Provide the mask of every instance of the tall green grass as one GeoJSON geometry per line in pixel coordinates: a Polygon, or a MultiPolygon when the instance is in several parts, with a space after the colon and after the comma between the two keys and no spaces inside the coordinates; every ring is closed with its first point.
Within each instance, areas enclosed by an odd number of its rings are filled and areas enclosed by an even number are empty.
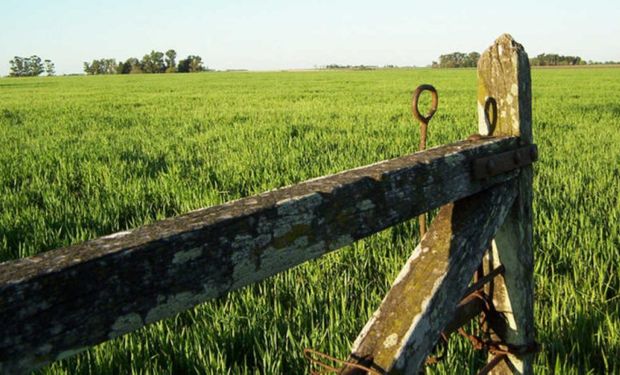
{"type": "MultiPolygon", "coordinates": [[[[429,147],[461,140],[477,130],[475,70],[387,70],[358,72],[239,73],[14,79],[0,79],[0,261],[23,257],[157,220],[318,176],[414,152],[418,142],[418,129],[410,114],[410,92],[420,83],[433,83],[440,92],[440,108],[430,126],[429,147]]],[[[620,69],[533,70],[534,104],[534,135],[541,157],[535,168],[535,264],[537,338],[543,349],[536,359],[536,373],[620,373],[620,253],[620,69]]],[[[294,374],[308,372],[301,350],[308,346],[344,359],[354,338],[379,303],[419,238],[414,220],[385,231],[325,257],[95,348],[40,370],[40,374],[294,374]]],[[[473,373],[485,360],[462,340],[454,338],[445,361],[429,369],[430,373],[473,373]]]]}

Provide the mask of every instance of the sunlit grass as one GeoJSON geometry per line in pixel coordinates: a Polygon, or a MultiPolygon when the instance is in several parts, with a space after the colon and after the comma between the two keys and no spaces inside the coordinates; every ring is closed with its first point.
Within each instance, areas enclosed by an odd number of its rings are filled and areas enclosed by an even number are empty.
{"type": "MultiPolygon", "coordinates": [[[[440,94],[439,110],[430,126],[429,147],[462,139],[476,131],[476,78],[474,70],[391,70],[359,72],[240,73],[19,79],[0,79],[0,261],[15,259],[266,190],[415,151],[418,143],[417,127],[410,115],[410,93],[419,83],[434,83],[440,94]]],[[[544,350],[537,356],[536,373],[620,373],[620,300],[618,296],[620,265],[620,69],[533,70],[534,104],[534,135],[541,157],[535,168],[535,269],[537,338],[544,350]]],[[[306,346],[344,358],[353,339],[375,309],[418,240],[415,221],[388,230],[328,256],[196,308],[41,370],[43,374],[159,374],[182,373],[233,374],[294,374],[308,372],[301,352],[306,346]]],[[[453,340],[446,360],[429,372],[438,373],[474,373],[484,360],[462,340],[453,340]]]]}

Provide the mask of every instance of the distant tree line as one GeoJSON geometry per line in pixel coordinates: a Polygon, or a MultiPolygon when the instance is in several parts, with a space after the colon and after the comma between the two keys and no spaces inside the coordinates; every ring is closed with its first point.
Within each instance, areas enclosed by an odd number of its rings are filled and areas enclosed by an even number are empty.
{"type": "Polygon", "coordinates": [[[378,67],[374,65],[345,65],[333,64],[329,64],[324,67],[324,69],[339,69],[360,70],[371,70],[378,69],[378,67]]]}
{"type": "Polygon", "coordinates": [[[530,65],[535,66],[562,66],[583,65],[587,64],[585,60],[578,56],[567,56],[556,54],[550,54],[542,53],[535,57],[530,59],[530,65]]]}
{"type": "Polygon", "coordinates": [[[49,59],[44,60],[36,55],[28,57],[22,57],[16,56],[9,62],[10,66],[10,71],[9,75],[12,77],[33,77],[38,76],[45,72],[49,76],[55,75],[55,64],[49,59]]]}
{"type": "Polygon", "coordinates": [[[605,62],[595,61],[590,60],[586,63],[589,65],[620,65],[620,61],[603,61],[605,62]]]}
{"type": "Polygon", "coordinates": [[[393,64],[386,64],[381,66],[377,65],[363,65],[365,64],[357,65],[349,65],[331,64],[326,65],[315,65],[314,68],[316,69],[339,70],[374,70],[397,69],[410,69],[417,67],[413,65],[407,65],[401,66],[393,64]]]}
{"type": "Polygon", "coordinates": [[[481,54],[477,52],[464,53],[460,52],[455,52],[439,56],[439,62],[435,61],[432,62],[432,68],[459,68],[476,67],[481,54]]]}
{"type": "Polygon", "coordinates": [[[535,57],[530,59],[530,65],[535,66],[564,66],[587,65],[603,65],[620,64],[620,61],[612,61],[600,62],[591,60],[587,61],[578,56],[567,56],[556,54],[550,54],[542,53],[535,57]]]}
{"type": "Polygon", "coordinates": [[[116,59],[107,58],[97,59],[90,62],[84,62],[84,72],[89,75],[114,74],[164,73],[188,73],[199,72],[208,70],[204,65],[201,57],[196,55],[190,55],[186,58],[182,59],[177,62],[177,54],[175,50],[171,49],[164,53],[162,52],[153,50],[148,54],[144,55],[142,59],[131,57],[124,61],[117,62],[116,59]]]}
{"type": "MultiPolygon", "coordinates": [[[[552,54],[542,53],[535,57],[530,59],[530,66],[568,66],[581,65],[616,64],[620,64],[620,62],[611,61],[603,62],[586,61],[578,56],[567,56],[556,54],[552,54]]],[[[451,68],[476,67],[480,56],[478,52],[463,53],[461,52],[455,52],[439,56],[439,61],[433,61],[431,66],[434,68],[451,68]]]]}

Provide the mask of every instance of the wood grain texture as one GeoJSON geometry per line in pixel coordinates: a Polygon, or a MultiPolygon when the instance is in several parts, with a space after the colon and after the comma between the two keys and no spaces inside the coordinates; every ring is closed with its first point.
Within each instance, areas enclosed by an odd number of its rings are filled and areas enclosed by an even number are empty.
{"type": "Polygon", "coordinates": [[[114,234],[73,246],[48,252],[37,256],[0,264],[0,373],[23,372],[74,354],[91,346],[127,333],[190,308],[201,302],[263,279],[433,209],[514,178],[519,172],[515,171],[484,180],[472,178],[473,159],[518,148],[517,138],[509,137],[465,141],[339,173],[210,208],[202,209],[133,230],[114,234]]]}
{"type": "MultiPolygon", "coordinates": [[[[502,340],[510,344],[519,346],[533,343],[535,338],[533,312],[533,260],[532,237],[532,189],[533,177],[532,166],[521,168],[518,180],[518,194],[515,203],[493,242],[493,250],[485,262],[487,270],[502,263],[505,267],[504,277],[497,277],[493,285],[493,302],[499,314],[490,326],[494,331],[496,340],[502,340]]],[[[523,46],[514,41],[510,35],[505,34],[499,37],[492,46],[483,53],[478,65],[478,93],[479,127],[481,134],[486,134],[486,123],[484,119],[484,102],[488,96],[495,98],[498,104],[498,121],[493,136],[518,136],[522,145],[532,144],[532,125],[531,84],[529,60],[523,46]]],[[[532,374],[533,354],[518,356],[509,356],[509,363],[503,362],[493,370],[492,374],[532,374]]]]}
{"type": "MultiPolygon", "coordinates": [[[[397,277],[391,289],[356,340],[349,360],[372,358],[372,367],[380,373],[393,374],[414,374],[418,372],[435,345],[442,331],[449,327],[473,273],[481,262],[484,252],[513,204],[516,193],[516,182],[511,181],[442,207],[427,233],[397,277]]],[[[341,373],[349,375],[359,373],[357,369],[346,369],[341,373]]]]}

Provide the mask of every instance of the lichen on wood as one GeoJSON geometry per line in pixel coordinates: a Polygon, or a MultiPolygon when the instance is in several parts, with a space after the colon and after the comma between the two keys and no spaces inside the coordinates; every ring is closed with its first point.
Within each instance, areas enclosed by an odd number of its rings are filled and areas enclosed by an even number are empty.
{"type": "MultiPolygon", "coordinates": [[[[451,321],[475,269],[479,265],[485,250],[511,207],[516,195],[516,185],[513,180],[493,188],[442,207],[430,228],[397,277],[386,297],[360,334],[353,345],[350,361],[372,358],[372,368],[391,374],[414,374],[419,370],[443,331],[451,321]]],[[[355,374],[358,370],[351,368],[342,370],[342,374],[355,374]]]]}
{"type": "MultiPolygon", "coordinates": [[[[533,314],[533,259],[532,236],[532,187],[533,179],[532,166],[526,166],[520,170],[518,180],[518,195],[504,224],[499,230],[493,244],[492,250],[484,263],[487,269],[503,264],[505,268],[503,276],[496,278],[493,287],[493,304],[499,313],[490,323],[495,339],[506,342],[516,347],[532,345],[535,338],[533,314]]],[[[531,144],[533,140],[532,129],[532,109],[531,84],[529,60],[524,48],[509,35],[504,33],[482,55],[478,64],[478,100],[479,126],[481,134],[485,134],[484,103],[487,97],[494,97],[498,104],[498,121],[493,136],[518,136],[521,144],[531,144]]],[[[533,353],[518,356],[509,355],[509,364],[502,361],[491,373],[496,374],[532,374],[533,353]]]]}
{"type": "Polygon", "coordinates": [[[472,179],[471,165],[474,159],[515,149],[519,144],[513,136],[464,141],[320,178],[217,206],[193,211],[184,215],[28,258],[0,264],[0,372],[10,373],[30,370],[63,356],[132,331],[143,325],[171,316],[204,301],[268,277],[450,202],[476,193],[496,184],[512,179],[518,174],[514,171],[483,180],[472,179]]]}

